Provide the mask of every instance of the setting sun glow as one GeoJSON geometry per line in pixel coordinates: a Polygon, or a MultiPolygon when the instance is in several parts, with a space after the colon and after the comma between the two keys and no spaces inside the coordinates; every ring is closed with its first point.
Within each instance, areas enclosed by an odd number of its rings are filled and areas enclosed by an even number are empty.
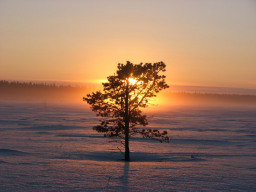
{"type": "Polygon", "coordinates": [[[133,78],[129,78],[128,80],[130,84],[135,85],[137,82],[137,80],[133,78]]]}
{"type": "Polygon", "coordinates": [[[135,79],[130,77],[128,80],[129,82],[129,84],[133,85],[138,84],[136,85],[142,84],[142,81],[138,81],[135,79]]]}

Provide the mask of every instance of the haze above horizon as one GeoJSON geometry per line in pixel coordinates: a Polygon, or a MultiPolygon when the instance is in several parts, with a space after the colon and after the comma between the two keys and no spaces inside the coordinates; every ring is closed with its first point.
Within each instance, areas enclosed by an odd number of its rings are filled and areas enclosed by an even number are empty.
{"type": "Polygon", "coordinates": [[[198,0],[191,1],[163,0],[120,1],[116,0],[102,1],[79,1],[57,0],[53,1],[11,0],[0,0],[0,78],[8,80],[24,80],[63,81],[92,82],[99,81],[114,73],[116,69],[117,63],[124,63],[128,60],[134,63],[164,61],[167,66],[166,76],[170,84],[197,85],[215,87],[237,87],[251,89],[256,89],[256,58],[255,54],[256,42],[255,34],[256,30],[256,2],[252,0],[230,0],[226,1],[218,0],[214,1],[198,0]]]}

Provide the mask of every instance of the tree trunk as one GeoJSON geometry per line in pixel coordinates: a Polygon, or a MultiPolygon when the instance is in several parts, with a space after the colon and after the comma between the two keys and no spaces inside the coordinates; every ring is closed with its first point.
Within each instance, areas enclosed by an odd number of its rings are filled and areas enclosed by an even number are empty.
{"type": "Polygon", "coordinates": [[[125,161],[130,161],[130,157],[129,144],[129,89],[128,91],[129,87],[129,82],[127,81],[126,89],[125,94],[125,161]]]}

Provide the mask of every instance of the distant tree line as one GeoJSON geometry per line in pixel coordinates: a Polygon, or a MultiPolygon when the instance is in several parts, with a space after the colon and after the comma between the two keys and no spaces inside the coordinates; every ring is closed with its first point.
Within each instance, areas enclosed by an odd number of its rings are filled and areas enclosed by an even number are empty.
{"type": "Polygon", "coordinates": [[[42,82],[44,83],[28,82],[12,81],[0,80],[0,87],[3,88],[29,88],[50,89],[63,88],[65,89],[70,88],[74,88],[73,86],[69,85],[58,85],[54,83],[50,83],[42,82]]]}
{"type": "Polygon", "coordinates": [[[11,81],[1,80],[0,83],[0,99],[5,100],[26,100],[33,101],[37,100],[42,101],[68,101],[75,102],[81,100],[81,96],[85,94],[88,87],[83,86],[59,85],[58,85],[54,83],[47,83],[27,82],[11,81]]]}
{"type": "MultiPolygon", "coordinates": [[[[49,101],[80,102],[82,97],[93,90],[91,86],[81,86],[61,85],[54,83],[50,83],[42,82],[44,83],[32,82],[8,81],[4,80],[0,80],[0,100],[21,100],[44,101],[49,101]]],[[[212,104],[210,105],[221,104],[235,104],[256,105],[256,95],[229,94],[201,93],[197,92],[193,93],[183,92],[170,92],[165,95],[168,99],[169,104],[194,105],[202,104],[205,105],[212,104]]],[[[168,105],[168,103],[165,104],[168,105]]]]}

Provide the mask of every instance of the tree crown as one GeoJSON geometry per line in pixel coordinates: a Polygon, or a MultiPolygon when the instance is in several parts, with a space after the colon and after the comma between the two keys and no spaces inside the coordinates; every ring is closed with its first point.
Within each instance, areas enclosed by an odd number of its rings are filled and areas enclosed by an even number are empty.
{"type": "Polygon", "coordinates": [[[118,64],[116,74],[107,77],[108,82],[103,83],[103,91],[98,91],[87,95],[84,99],[87,103],[91,105],[91,109],[97,113],[97,115],[104,118],[98,126],[93,128],[99,132],[104,132],[106,136],[113,136],[124,137],[125,129],[125,121],[129,121],[130,136],[134,134],[140,134],[144,137],[156,138],[160,138],[160,140],[169,141],[166,130],[162,133],[157,130],[145,129],[137,129],[137,125],[145,126],[148,124],[147,117],[142,114],[141,108],[148,106],[150,98],[155,97],[158,92],[169,87],[164,79],[167,77],[162,74],[165,70],[166,65],[162,62],[154,63],[146,63],[134,64],[128,61],[126,64],[118,64]]]}

